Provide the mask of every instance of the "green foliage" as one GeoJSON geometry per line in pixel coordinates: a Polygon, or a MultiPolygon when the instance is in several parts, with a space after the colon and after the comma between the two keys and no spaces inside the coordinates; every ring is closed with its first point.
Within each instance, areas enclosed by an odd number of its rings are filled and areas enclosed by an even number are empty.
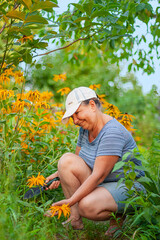
{"type": "MultiPolygon", "coordinates": [[[[137,167],[130,161],[126,163],[126,162],[121,163],[121,166],[116,166],[120,168],[123,164],[123,167],[125,178],[123,179],[126,186],[129,189],[128,194],[128,200],[124,201],[126,210],[126,214],[127,216],[122,229],[121,233],[121,237],[127,237],[127,239],[138,239],[136,240],[145,239],[151,239],[149,240],[155,239],[155,240],[159,239],[160,233],[160,175],[159,177],[160,171],[160,159],[159,155],[160,147],[159,141],[160,133],[153,138],[153,143],[148,151],[149,155],[152,159],[148,158],[149,159],[144,160],[143,155],[139,156],[145,166],[141,167],[137,167]],[[146,176],[136,179],[136,175],[135,173],[136,169],[143,170],[146,176]],[[145,189],[139,190],[137,187],[136,182],[139,182],[145,189]]],[[[114,238],[115,238],[120,234],[116,233],[114,238]]]]}
{"type": "MultiPolygon", "coordinates": [[[[136,1],[121,1],[105,0],[107,1],[80,0],[78,4],[73,3],[74,9],[72,14],[68,11],[62,14],[58,19],[60,26],[60,32],[65,33],[66,39],[84,40],[88,43],[88,50],[94,41],[98,49],[103,49],[103,54],[113,63],[117,63],[123,59],[127,59],[131,56],[138,55],[138,59],[133,61],[129,66],[129,72],[132,68],[134,70],[141,69],[149,74],[154,72],[154,64],[153,59],[155,42],[157,41],[159,24],[157,20],[159,16],[158,11],[158,5],[155,13],[152,7],[152,2],[146,0],[136,1]],[[140,23],[139,28],[142,23],[146,26],[149,32],[149,28],[153,29],[157,29],[157,31],[151,31],[154,41],[148,44],[146,41],[145,32],[142,36],[134,35],[133,38],[133,33],[135,34],[135,30],[138,19],[140,23]],[[148,52],[143,49],[135,47],[140,44],[142,40],[148,45],[148,52]]],[[[156,47],[157,58],[159,58],[158,48],[156,47]]],[[[64,45],[64,37],[60,40],[64,45]]]]}
{"type": "MultiPolygon", "coordinates": [[[[51,14],[53,19],[54,8],[57,7],[56,0],[47,1],[31,1],[21,0],[19,1],[8,1],[8,4],[5,4],[5,1],[2,1],[0,13],[1,21],[2,19],[1,26],[1,36],[2,48],[1,46],[2,51],[0,54],[1,65],[0,72],[2,71],[2,66],[5,60],[6,64],[11,64],[18,65],[22,61],[28,64],[32,63],[33,52],[37,49],[46,49],[48,43],[43,41],[42,37],[36,39],[36,36],[40,29],[42,29],[46,27],[49,28],[50,26],[48,19],[51,14]],[[46,12],[48,13],[48,17],[46,16],[46,12]]],[[[51,31],[48,29],[48,35],[51,31]]]]}
{"type": "MultiPolygon", "coordinates": [[[[151,74],[154,70],[154,50],[157,54],[157,58],[159,58],[158,44],[159,34],[159,18],[158,5],[155,12],[152,7],[152,3],[148,0],[134,1],[104,0],[106,1],[80,0],[77,4],[73,3],[68,6],[68,10],[57,17],[55,11],[57,4],[57,0],[42,0],[32,1],[21,0],[17,1],[8,1],[7,5],[5,1],[2,1],[0,15],[2,21],[0,33],[1,35],[1,48],[0,59],[2,63],[1,68],[5,60],[9,64],[17,65],[22,61],[28,64],[36,64],[33,60],[36,56],[50,53],[68,47],[77,42],[84,41],[87,48],[88,53],[92,47],[93,43],[95,44],[97,49],[101,50],[106,59],[110,59],[111,63],[119,64],[120,61],[124,59],[128,60],[130,56],[138,56],[138,59],[134,59],[129,66],[129,70],[137,70],[141,68],[146,73],[151,74]],[[137,20],[145,25],[149,33],[149,29],[153,39],[148,45],[144,32],[143,36],[134,35],[137,20]],[[48,43],[52,43],[61,44],[60,48],[54,49],[48,52],[48,43]],[[149,50],[140,49],[141,47],[137,48],[143,40],[149,50]],[[46,53],[39,54],[38,49],[45,50],[46,53]],[[75,8],[71,11],[71,5],[75,8]]],[[[74,51],[70,53],[74,57],[74,51]]]]}

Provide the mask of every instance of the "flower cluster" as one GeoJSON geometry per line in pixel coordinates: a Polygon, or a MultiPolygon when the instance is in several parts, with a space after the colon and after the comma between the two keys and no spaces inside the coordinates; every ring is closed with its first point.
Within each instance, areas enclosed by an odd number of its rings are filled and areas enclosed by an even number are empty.
{"type": "Polygon", "coordinates": [[[14,80],[16,84],[20,84],[24,82],[25,80],[24,75],[23,77],[23,72],[19,70],[18,71],[14,71],[14,68],[10,67],[9,69],[6,64],[5,62],[2,67],[3,71],[1,75],[0,76],[0,85],[1,83],[3,88],[8,87],[8,83],[9,85],[12,80],[14,83],[14,80]]]}
{"type": "Polygon", "coordinates": [[[36,186],[40,185],[43,186],[44,184],[45,179],[43,175],[40,175],[40,172],[39,172],[37,177],[31,176],[33,177],[29,177],[28,181],[27,179],[28,184],[27,184],[31,189],[32,186],[36,186]]]}
{"type": "Polygon", "coordinates": [[[58,82],[58,80],[66,81],[65,80],[67,79],[66,74],[61,74],[55,75],[54,73],[54,78],[52,79],[56,82],[58,82]]]}
{"type": "Polygon", "coordinates": [[[68,205],[64,204],[61,206],[51,206],[49,210],[50,210],[51,214],[52,214],[51,217],[55,216],[55,213],[59,212],[58,213],[58,220],[61,216],[63,212],[64,217],[69,217],[70,215],[70,208],[68,204],[66,204],[68,205]]]}
{"type": "Polygon", "coordinates": [[[62,96],[67,94],[72,90],[68,87],[64,87],[66,88],[63,88],[57,91],[57,93],[61,93],[62,96]]]}
{"type": "Polygon", "coordinates": [[[101,84],[92,84],[94,85],[90,85],[89,88],[93,89],[95,92],[98,88],[99,90],[101,86],[101,84]]]}
{"type": "Polygon", "coordinates": [[[24,36],[16,41],[19,42],[24,43],[30,40],[31,41],[33,41],[34,36],[32,35],[29,36],[23,35],[24,36]]]}

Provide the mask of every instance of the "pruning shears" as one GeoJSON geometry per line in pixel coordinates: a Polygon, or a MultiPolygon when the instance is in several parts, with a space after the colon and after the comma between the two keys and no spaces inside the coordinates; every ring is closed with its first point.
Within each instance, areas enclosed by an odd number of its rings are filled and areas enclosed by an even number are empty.
{"type": "Polygon", "coordinates": [[[47,183],[46,182],[43,186],[39,186],[31,188],[25,193],[24,198],[25,199],[29,199],[42,193],[46,188],[50,186],[53,181],[58,181],[60,180],[59,177],[55,177],[55,178],[51,180],[47,183]]]}

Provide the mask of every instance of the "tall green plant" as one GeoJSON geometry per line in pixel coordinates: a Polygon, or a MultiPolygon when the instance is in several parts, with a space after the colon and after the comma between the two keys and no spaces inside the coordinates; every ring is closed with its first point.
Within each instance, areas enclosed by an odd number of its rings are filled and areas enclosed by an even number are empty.
{"type": "MultiPolygon", "coordinates": [[[[150,240],[156,240],[160,239],[160,156],[159,158],[160,145],[159,141],[160,133],[153,138],[152,144],[149,150],[149,155],[148,159],[144,160],[143,155],[139,156],[143,163],[143,167],[136,167],[134,163],[132,162],[123,163],[123,166],[125,177],[123,180],[127,188],[129,189],[128,194],[128,198],[125,202],[124,200],[126,213],[127,216],[122,229],[121,234],[123,240],[124,235],[128,239],[134,239],[139,240],[143,239],[150,240]],[[136,169],[144,170],[145,176],[136,179],[136,169]],[[144,187],[140,191],[137,187],[136,182],[140,183],[144,187]],[[150,156],[152,159],[151,161],[150,156]]],[[[119,236],[120,232],[116,232],[115,235],[115,240],[119,236]]]]}

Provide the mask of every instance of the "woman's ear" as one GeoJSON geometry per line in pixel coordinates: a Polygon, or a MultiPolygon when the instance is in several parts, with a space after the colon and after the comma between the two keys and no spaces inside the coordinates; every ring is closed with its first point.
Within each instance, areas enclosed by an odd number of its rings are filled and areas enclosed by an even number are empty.
{"type": "Polygon", "coordinates": [[[96,109],[96,105],[94,101],[92,99],[91,101],[90,99],[89,104],[91,108],[91,109],[95,111],[96,109]]]}

